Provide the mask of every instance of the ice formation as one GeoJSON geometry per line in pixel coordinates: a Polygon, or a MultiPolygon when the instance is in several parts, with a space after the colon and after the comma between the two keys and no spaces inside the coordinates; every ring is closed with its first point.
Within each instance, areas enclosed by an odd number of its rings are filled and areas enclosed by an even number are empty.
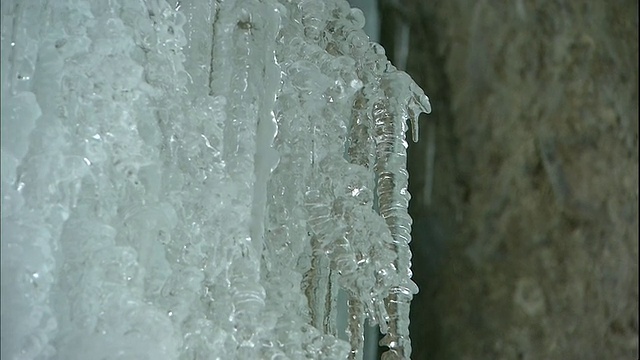
{"type": "Polygon", "coordinates": [[[362,355],[364,321],[379,324],[383,333],[384,359],[406,359],[411,351],[408,330],[409,302],[418,289],[411,279],[405,130],[410,119],[415,140],[419,113],[430,111],[428,99],[410,78],[389,63],[381,46],[371,43],[363,31],[364,15],[343,1],[294,0],[142,1],[63,0],[46,2],[2,1],[2,240],[2,359],[360,359],[362,355]],[[336,305],[338,288],[349,293],[348,344],[336,335],[336,305]]]}

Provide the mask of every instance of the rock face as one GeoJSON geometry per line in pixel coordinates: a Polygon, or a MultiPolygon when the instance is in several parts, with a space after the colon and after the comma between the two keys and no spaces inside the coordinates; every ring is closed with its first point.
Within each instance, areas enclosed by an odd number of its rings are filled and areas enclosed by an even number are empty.
{"type": "Polygon", "coordinates": [[[405,9],[383,8],[383,44],[391,53],[394,25],[400,19],[412,23],[408,71],[431,97],[433,112],[422,125],[421,142],[409,148],[414,236],[413,246],[415,279],[421,289],[413,304],[411,329],[415,359],[627,359],[638,358],[638,4],[634,1],[599,2],[583,1],[427,1],[409,1],[405,9]],[[428,162],[435,149],[434,163],[428,162]]]}

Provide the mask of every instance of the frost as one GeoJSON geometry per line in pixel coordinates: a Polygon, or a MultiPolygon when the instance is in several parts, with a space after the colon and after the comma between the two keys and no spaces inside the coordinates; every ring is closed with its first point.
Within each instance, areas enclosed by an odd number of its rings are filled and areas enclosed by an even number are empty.
{"type": "Polygon", "coordinates": [[[409,302],[418,289],[411,280],[405,131],[409,120],[416,140],[418,114],[430,111],[428,99],[410,78],[389,63],[381,46],[371,43],[361,28],[366,24],[362,12],[341,1],[229,1],[168,4],[161,0],[136,2],[66,1],[35,7],[15,1],[2,6],[2,356],[9,358],[176,358],[276,358],[361,359],[365,319],[380,325],[388,351],[383,358],[409,358],[411,350],[408,331],[409,302]],[[336,303],[339,291],[348,294],[348,342],[338,339],[336,303]]]}

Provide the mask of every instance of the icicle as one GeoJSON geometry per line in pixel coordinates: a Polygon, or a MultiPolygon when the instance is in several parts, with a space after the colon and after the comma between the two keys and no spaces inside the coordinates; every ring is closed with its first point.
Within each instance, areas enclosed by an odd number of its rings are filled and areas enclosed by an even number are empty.
{"type": "Polygon", "coordinates": [[[381,84],[386,96],[374,104],[373,113],[376,129],[376,163],[374,167],[377,177],[378,210],[381,216],[385,219],[393,238],[393,243],[388,245],[397,253],[394,265],[399,277],[399,282],[392,287],[385,301],[386,310],[389,317],[388,330],[380,344],[389,347],[389,351],[383,354],[383,359],[409,359],[411,348],[408,329],[409,323],[409,307],[411,299],[418,289],[411,279],[411,254],[408,244],[411,240],[410,231],[412,221],[407,212],[410,196],[408,189],[408,174],[406,170],[406,152],[407,144],[405,140],[406,122],[410,117],[413,123],[413,138],[417,141],[417,116],[419,112],[428,110],[428,100],[422,93],[415,94],[416,88],[406,74],[391,72],[384,77],[381,84]]]}
{"type": "Polygon", "coordinates": [[[328,285],[327,300],[325,303],[326,310],[325,312],[324,325],[323,329],[325,334],[329,334],[337,337],[336,316],[337,318],[337,300],[339,287],[338,282],[338,275],[336,271],[330,270],[328,281],[328,285]]]}
{"type": "Polygon", "coordinates": [[[363,355],[364,345],[364,331],[365,313],[363,304],[357,297],[350,296],[348,301],[349,315],[347,330],[347,334],[349,338],[351,346],[351,350],[349,356],[349,360],[361,360],[363,355]]]}
{"type": "Polygon", "coordinates": [[[409,102],[407,107],[409,114],[409,118],[411,122],[412,134],[412,141],[416,143],[419,139],[419,115],[422,113],[431,113],[431,106],[428,97],[424,93],[412,80],[409,88],[412,95],[409,102]]]}
{"type": "Polygon", "coordinates": [[[329,277],[330,271],[328,258],[321,252],[318,239],[314,236],[311,241],[313,250],[311,268],[305,275],[304,286],[306,295],[308,300],[311,319],[311,324],[318,329],[324,329],[324,320],[327,316],[327,304],[330,291],[329,277]]]}
{"type": "Polygon", "coordinates": [[[354,103],[354,108],[352,112],[352,118],[351,127],[349,135],[349,143],[347,152],[348,158],[350,163],[361,165],[369,169],[372,169],[375,159],[375,143],[372,137],[373,127],[373,122],[370,115],[367,114],[367,100],[362,92],[359,92],[354,103]]]}

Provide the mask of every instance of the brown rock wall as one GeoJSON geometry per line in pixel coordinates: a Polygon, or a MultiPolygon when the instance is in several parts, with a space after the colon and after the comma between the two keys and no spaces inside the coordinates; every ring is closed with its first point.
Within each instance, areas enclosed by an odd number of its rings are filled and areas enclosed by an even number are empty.
{"type": "MultiPolygon", "coordinates": [[[[420,83],[432,100],[433,114],[422,120],[421,142],[410,147],[411,209],[415,221],[413,242],[415,277],[422,289],[412,307],[412,335],[415,359],[638,359],[638,6],[636,1],[464,1],[460,0],[414,1],[405,6],[402,18],[411,22],[411,50],[407,71],[420,83]],[[434,131],[435,158],[431,196],[427,195],[429,131],[434,131]]],[[[393,52],[393,20],[398,13],[388,1],[383,9],[383,46],[393,52]]]]}

